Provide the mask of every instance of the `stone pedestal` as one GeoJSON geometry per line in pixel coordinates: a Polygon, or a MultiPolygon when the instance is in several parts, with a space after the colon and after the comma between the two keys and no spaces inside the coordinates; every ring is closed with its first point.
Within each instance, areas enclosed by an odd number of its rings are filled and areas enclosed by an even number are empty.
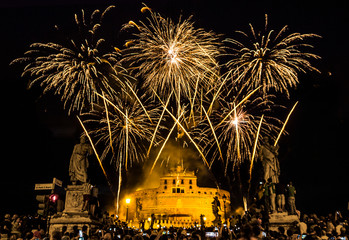
{"type": "MultiPolygon", "coordinates": [[[[87,226],[88,232],[93,228],[99,227],[101,224],[99,220],[93,216],[87,211],[82,211],[83,204],[84,200],[84,196],[83,195],[89,193],[86,190],[86,186],[82,185],[68,185],[66,190],[66,194],[65,207],[63,212],[59,214],[52,216],[49,220],[49,233],[52,239],[52,234],[55,230],[61,232],[63,226],[66,226],[69,232],[73,231],[73,227],[77,226],[78,229],[82,229],[83,226],[87,226]]],[[[94,189],[91,194],[95,197],[97,197],[98,189],[94,189]]]]}
{"type": "Polygon", "coordinates": [[[284,227],[285,229],[286,230],[290,228],[293,224],[295,222],[299,222],[299,219],[297,215],[288,215],[287,211],[282,213],[276,213],[270,214],[269,225],[269,229],[275,231],[277,231],[280,226],[284,227]]]}
{"type": "Polygon", "coordinates": [[[82,209],[83,204],[84,186],[85,185],[68,185],[67,187],[66,194],[65,207],[63,213],[69,214],[80,214],[82,209]]]}

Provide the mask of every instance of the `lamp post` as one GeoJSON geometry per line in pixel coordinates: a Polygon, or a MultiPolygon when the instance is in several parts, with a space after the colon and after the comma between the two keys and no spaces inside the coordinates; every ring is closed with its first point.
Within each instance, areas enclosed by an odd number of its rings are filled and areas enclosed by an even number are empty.
{"type": "Polygon", "coordinates": [[[128,224],[128,208],[131,201],[131,199],[130,198],[126,198],[126,221],[128,224]]]}
{"type": "Polygon", "coordinates": [[[226,212],[226,202],[227,196],[224,194],[223,193],[222,200],[223,198],[224,210],[224,223],[226,224],[227,223],[226,212]]]}

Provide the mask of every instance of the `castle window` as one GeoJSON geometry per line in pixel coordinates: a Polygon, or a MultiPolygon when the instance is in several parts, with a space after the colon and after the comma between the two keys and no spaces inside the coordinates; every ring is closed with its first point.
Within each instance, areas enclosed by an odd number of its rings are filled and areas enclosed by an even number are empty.
{"type": "Polygon", "coordinates": [[[189,189],[192,189],[192,186],[189,186],[189,189]]]}
{"type": "Polygon", "coordinates": [[[167,180],[165,178],[164,183],[165,184],[167,184],[167,180]]]}
{"type": "Polygon", "coordinates": [[[173,180],[173,184],[176,184],[176,180],[174,178],[173,180]]]}
{"type": "Polygon", "coordinates": [[[192,180],[190,178],[189,183],[190,184],[192,184],[192,180]]]}
{"type": "Polygon", "coordinates": [[[181,183],[182,184],[184,184],[184,180],[182,178],[181,183]]]}
{"type": "Polygon", "coordinates": [[[167,186],[164,186],[165,191],[167,188],[167,186]]]}
{"type": "Polygon", "coordinates": [[[172,193],[184,193],[184,188],[172,188],[172,193]]]}

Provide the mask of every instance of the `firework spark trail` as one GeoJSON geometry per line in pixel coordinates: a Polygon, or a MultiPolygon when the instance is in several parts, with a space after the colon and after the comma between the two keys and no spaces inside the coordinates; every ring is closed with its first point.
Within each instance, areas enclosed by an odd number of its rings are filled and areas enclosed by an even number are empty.
{"type": "Polygon", "coordinates": [[[139,103],[147,116],[151,123],[152,123],[152,121],[142,102],[141,101],[132,87],[126,82],[126,86],[132,91],[133,95],[139,103]]]}
{"type": "Polygon", "coordinates": [[[94,146],[93,142],[84,125],[78,116],[77,117],[77,118],[79,121],[85,133],[88,138],[93,149],[96,157],[105,176],[108,182],[109,183],[110,183],[108,179],[107,175],[101,161],[97,152],[94,146]]]}
{"type": "MultiPolygon", "coordinates": [[[[165,106],[165,105],[161,99],[160,96],[157,95],[155,91],[154,92],[154,93],[157,97],[161,103],[165,108],[166,111],[173,119],[186,135],[189,139],[192,144],[193,144],[200,154],[205,164],[209,167],[209,165],[202,151],[199,147],[195,142],[187,131],[179,121],[180,118],[178,117],[177,119],[165,106]]],[[[184,109],[183,108],[182,113],[184,112],[184,109]]]]}
{"type": "MultiPolygon", "coordinates": [[[[123,111],[120,109],[121,105],[118,107],[113,103],[107,99],[104,95],[98,95],[103,99],[105,111],[106,121],[108,129],[109,140],[109,144],[113,154],[113,158],[118,162],[118,167],[119,179],[118,184],[117,199],[116,204],[117,212],[119,211],[120,203],[119,204],[120,199],[120,195],[122,179],[122,167],[124,166],[127,172],[129,157],[128,155],[129,151],[129,144],[133,144],[130,141],[130,127],[133,127],[138,130],[143,132],[140,127],[137,126],[137,122],[133,123],[132,119],[130,119],[129,112],[127,108],[123,111]],[[118,143],[114,140],[113,144],[113,139],[111,127],[111,121],[109,117],[109,112],[107,102],[112,105],[117,112],[121,114],[124,120],[124,126],[123,128],[125,132],[125,138],[124,145],[126,147],[122,150],[124,154],[120,154],[116,158],[113,145],[118,143]],[[122,165],[123,161],[125,163],[122,165]]],[[[146,115],[149,119],[150,117],[143,105],[142,107],[140,103],[139,104],[140,99],[134,102],[140,105],[142,110],[146,115]]],[[[134,92],[135,96],[137,94],[134,92]]],[[[140,113],[140,111],[137,112],[140,113]]]]}
{"type": "Polygon", "coordinates": [[[108,129],[109,135],[110,145],[113,155],[114,157],[115,155],[115,153],[112,142],[112,137],[110,124],[108,110],[105,96],[104,95],[103,93],[103,101],[105,109],[106,114],[106,118],[108,125],[108,129]]]}
{"type": "Polygon", "coordinates": [[[249,183],[251,182],[252,174],[253,165],[256,151],[257,147],[258,140],[260,132],[261,127],[263,120],[264,115],[261,116],[263,117],[261,117],[257,132],[255,141],[253,149],[253,153],[251,159],[250,169],[249,172],[250,174],[249,183]]]}
{"type": "Polygon", "coordinates": [[[165,111],[165,110],[167,107],[169,103],[170,99],[173,92],[171,92],[171,94],[170,94],[161,114],[158,122],[155,129],[152,137],[150,143],[147,153],[147,157],[148,157],[154,141],[156,135],[160,125],[161,120],[162,121],[165,111]]]}
{"type": "Polygon", "coordinates": [[[236,138],[237,141],[236,142],[237,148],[236,146],[237,152],[238,162],[240,158],[241,160],[240,147],[239,130],[238,124],[239,126],[239,121],[237,116],[235,102],[234,104],[234,118],[233,122],[236,122],[232,124],[236,125],[235,126],[236,138]]]}
{"type": "Polygon", "coordinates": [[[120,194],[121,190],[122,178],[122,163],[120,160],[119,167],[119,179],[118,184],[117,199],[117,211],[115,211],[119,214],[120,205],[119,201],[120,203],[120,194]]]}
{"type": "Polygon", "coordinates": [[[104,101],[106,101],[110,104],[119,112],[124,116],[126,120],[132,124],[134,124],[132,125],[136,128],[139,128],[131,121],[130,121],[126,114],[121,110],[113,103],[105,97],[104,96],[99,94],[100,93],[96,93],[96,95],[101,96],[99,97],[103,98],[104,101]]]}
{"type": "Polygon", "coordinates": [[[214,103],[215,101],[218,97],[222,88],[225,84],[228,78],[228,75],[226,75],[226,77],[224,79],[220,84],[218,89],[214,95],[208,110],[208,112],[207,110],[208,114],[210,114],[214,103]]]}
{"type": "MultiPolygon", "coordinates": [[[[152,172],[162,152],[173,131],[176,127],[178,123],[179,119],[184,113],[184,112],[183,110],[179,117],[178,120],[177,118],[174,124],[170,130],[164,142],[163,143],[162,147],[161,147],[157,156],[154,161],[153,165],[150,171],[149,175],[151,175],[152,172]]],[[[165,106],[164,109],[166,109],[165,106]]]]}
{"type": "Polygon", "coordinates": [[[190,107],[189,122],[192,117],[193,121],[193,122],[195,126],[195,120],[194,109],[195,101],[197,93],[198,87],[199,79],[197,79],[194,92],[193,96],[189,102],[190,102],[190,107]]]}
{"type": "MultiPolygon", "coordinates": [[[[111,129],[109,118],[108,110],[106,100],[103,93],[103,101],[105,109],[106,115],[107,125],[108,123],[108,129],[110,141],[110,147],[112,151],[113,157],[114,159],[115,157],[115,153],[113,145],[111,129]]],[[[120,205],[119,203],[121,187],[122,176],[121,171],[121,162],[120,160],[119,173],[118,189],[117,192],[116,209],[117,214],[119,214],[119,209],[120,205]]]]}
{"type": "Polygon", "coordinates": [[[164,19],[160,14],[153,12],[150,8],[146,7],[150,14],[146,23],[142,22],[139,24],[126,24],[125,28],[136,26],[139,32],[135,34],[136,39],[132,40],[133,44],[127,49],[125,57],[122,61],[128,62],[132,68],[137,70],[136,77],[140,76],[145,79],[142,86],[148,93],[152,94],[152,89],[160,93],[162,98],[167,98],[168,94],[174,89],[177,102],[182,98],[188,98],[191,94],[196,84],[196,79],[200,78],[200,86],[208,86],[212,75],[216,74],[218,64],[214,59],[219,53],[218,47],[220,46],[217,35],[211,32],[206,32],[202,29],[195,29],[190,19],[181,20],[176,24],[170,19],[164,19]]]}
{"type": "Polygon", "coordinates": [[[313,34],[292,33],[283,37],[284,33],[286,32],[287,26],[284,27],[275,35],[273,30],[267,32],[267,18],[266,16],[265,27],[265,33],[257,33],[250,23],[250,30],[251,34],[241,31],[236,31],[243,36],[243,41],[228,38],[224,41],[234,45],[231,49],[233,53],[228,55],[233,58],[227,64],[229,72],[236,81],[241,83],[241,87],[249,89],[262,86],[261,90],[265,96],[269,90],[273,88],[276,92],[285,93],[289,98],[289,88],[294,88],[299,83],[298,76],[298,72],[315,71],[319,72],[319,70],[312,66],[309,59],[320,59],[318,55],[300,50],[313,47],[312,45],[305,43],[305,39],[320,37],[319,35],[313,34]]]}
{"type": "Polygon", "coordinates": [[[256,92],[260,87],[258,87],[250,93],[235,106],[235,105],[234,103],[234,108],[228,113],[218,125],[218,126],[222,124],[235,110],[236,112],[236,108],[238,107],[247,100],[248,100],[250,96],[256,92]]]}
{"type": "Polygon", "coordinates": [[[128,113],[126,109],[126,113],[125,128],[125,133],[126,131],[125,138],[125,169],[127,172],[128,168],[127,170],[128,163],[127,165],[128,161],[128,148],[129,140],[128,142],[129,138],[129,128],[128,124],[129,126],[128,113]]]}
{"type": "Polygon", "coordinates": [[[192,144],[193,144],[200,154],[205,164],[209,167],[209,163],[207,161],[205,156],[202,151],[192,138],[190,135],[180,122],[176,120],[179,120],[179,118],[177,119],[166,107],[166,110],[171,117],[176,121],[177,121],[178,126],[179,126],[189,139],[192,144]]]}
{"type": "MultiPolygon", "coordinates": [[[[205,147],[204,149],[206,154],[212,153],[212,159],[211,164],[223,154],[226,167],[225,172],[227,172],[228,163],[232,163],[233,170],[237,165],[237,167],[246,160],[250,160],[253,153],[253,148],[259,123],[262,115],[264,120],[260,128],[260,134],[271,136],[276,135],[279,131],[282,124],[280,120],[269,115],[271,112],[270,106],[277,107],[271,100],[271,96],[268,95],[267,98],[260,97],[250,98],[254,92],[249,92],[247,95],[243,96],[241,101],[234,97],[232,102],[227,101],[227,98],[224,93],[218,100],[219,108],[212,111],[212,115],[210,118],[211,123],[204,124],[203,133],[206,138],[203,140],[205,147]],[[219,144],[221,151],[217,146],[217,139],[219,144]]],[[[261,144],[258,138],[257,147],[261,144]]]]}
{"type": "Polygon", "coordinates": [[[297,101],[292,108],[289,113],[281,129],[280,133],[279,133],[277,138],[274,143],[274,147],[276,146],[278,141],[281,136],[281,134],[282,134],[289,119],[291,115],[298,103],[298,101],[297,101]]]}
{"type": "MultiPolygon", "coordinates": [[[[220,145],[218,140],[213,126],[206,111],[202,105],[201,106],[202,110],[203,110],[208,121],[210,127],[212,131],[212,133],[215,139],[220,155],[221,160],[224,161],[222,152],[220,146],[220,145]]],[[[211,168],[214,161],[214,159],[213,159],[210,164],[209,169],[211,168]]]]}
{"type": "MultiPolygon", "coordinates": [[[[112,138],[113,149],[118,149],[118,153],[110,160],[115,163],[117,169],[122,161],[122,166],[127,171],[130,164],[131,168],[134,161],[141,162],[146,156],[147,145],[153,136],[154,125],[149,121],[148,116],[153,119],[157,118],[159,114],[159,109],[150,103],[145,102],[150,109],[147,116],[138,101],[134,99],[123,98],[123,100],[119,99],[115,99],[115,104],[102,95],[99,95],[104,101],[112,106],[110,110],[107,105],[103,107],[96,105],[95,109],[90,112],[85,114],[87,118],[86,122],[91,124],[91,134],[98,139],[97,144],[104,144],[105,146],[101,159],[105,159],[112,148],[110,144],[112,138]],[[103,111],[108,111],[108,113],[103,113],[103,111]],[[108,114],[108,119],[105,118],[108,114]]],[[[128,97],[127,93],[124,93],[124,97],[128,97]]],[[[158,128],[162,129],[164,127],[159,125],[158,128]]],[[[161,136],[157,136],[156,137],[161,138],[161,136]]],[[[157,141],[155,138],[153,142],[157,141]]]]}

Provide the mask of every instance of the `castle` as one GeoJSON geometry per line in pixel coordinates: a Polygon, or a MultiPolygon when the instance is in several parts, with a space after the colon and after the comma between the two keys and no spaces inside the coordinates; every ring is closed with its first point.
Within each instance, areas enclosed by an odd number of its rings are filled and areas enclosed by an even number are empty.
{"type": "Polygon", "coordinates": [[[171,168],[169,172],[161,177],[158,188],[153,188],[138,190],[127,196],[129,200],[126,204],[127,212],[127,221],[135,223],[143,221],[149,224],[152,214],[156,220],[154,224],[167,227],[173,226],[178,227],[187,227],[200,224],[204,218],[205,226],[211,226],[216,217],[213,213],[213,204],[215,196],[219,202],[218,213],[221,217],[222,223],[224,220],[224,216],[228,217],[230,210],[230,196],[229,192],[221,189],[202,187],[197,186],[197,178],[193,171],[185,171],[180,165],[175,168],[171,168]]]}

